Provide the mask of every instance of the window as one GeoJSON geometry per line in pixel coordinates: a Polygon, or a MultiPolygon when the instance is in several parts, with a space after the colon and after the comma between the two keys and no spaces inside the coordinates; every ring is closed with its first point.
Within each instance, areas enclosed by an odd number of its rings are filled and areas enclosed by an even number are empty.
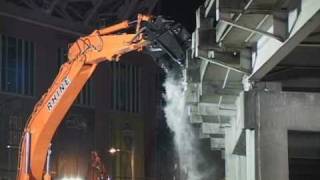
{"type": "Polygon", "coordinates": [[[1,91],[14,93],[31,96],[34,95],[34,70],[35,52],[34,43],[24,40],[15,38],[8,36],[0,35],[0,61],[1,65],[0,72],[0,77],[1,81],[0,86],[1,91]]]}
{"type": "Polygon", "coordinates": [[[289,176],[289,180],[316,180],[320,179],[320,172],[316,170],[318,170],[320,166],[320,132],[296,131],[289,130],[287,135],[288,145],[288,154],[289,176]]]}
{"type": "Polygon", "coordinates": [[[5,164],[5,168],[7,173],[14,173],[16,169],[18,162],[18,153],[21,137],[24,129],[25,121],[26,117],[23,115],[13,115],[13,114],[5,117],[6,122],[5,123],[5,127],[6,129],[4,135],[5,138],[2,145],[5,150],[1,152],[4,154],[2,154],[4,158],[1,158],[2,163],[5,164]]]}
{"type": "Polygon", "coordinates": [[[111,62],[110,67],[112,76],[111,80],[112,85],[112,89],[111,91],[112,95],[111,109],[117,111],[121,111],[135,113],[140,113],[140,67],[134,65],[126,64],[118,62],[111,62]]]}
{"type": "Polygon", "coordinates": [[[9,122],[8,141],[8,145],[16,147],[18,147],[20,143],[20,138],[21,138],[24,127],[24,117],[22,116],[17,116],[13,115],[9,117],[9,122]]]}
{"type": "MultiPolygon", "coordinates": [[[[78,96],[78,97],[75,102],[75,104],[79,105],[88,106],[93,106],[94,102],[94,94],[92,89],[93,85],[92,79],[91,81],[90,78],[88,82],[87,82],[82,90],[78,96]]],[[[67,48],[58,48],[57,55],[57,74],[62,64],[67,61],[67,48]]]]}

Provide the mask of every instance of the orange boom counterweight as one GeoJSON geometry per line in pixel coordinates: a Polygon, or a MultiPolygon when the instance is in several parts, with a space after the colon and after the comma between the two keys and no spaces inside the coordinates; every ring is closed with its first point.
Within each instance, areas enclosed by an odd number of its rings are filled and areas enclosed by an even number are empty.
{"type": "Polygon", "coordinates": [[[155,58],[159,62],[164,62],[164,60],[159,60],[163,57],[170,57],[173,63],[182,65],[185,58],[185,50],[189,47],[190,37],[181,25],[164,19],[162,17],[152,18],[148,16],[139,15],[137,20],[133,22],[125,21],[121,23],[95,31],[88,36],[82,37],[72,44],[68,52],[68,61],[62,65],[59,72],[52,85],[35,106],[25,128],[21,141],[19,156],[19,162],[17,180],[39,180],[43,179],[47,180],[51,180],[50,169],[50,152],[51,141],[56,130],[78,95],[85,84],[92,75],[99,63],[105,61],[118,61],[119,57],[124,54],[133,51],[140,51],[144,50],[155,58]],[[153,51],[154,48],[161,49],[161,51],[153,51]],[[135,25],[135,30],[131,27],[135,25]]]}

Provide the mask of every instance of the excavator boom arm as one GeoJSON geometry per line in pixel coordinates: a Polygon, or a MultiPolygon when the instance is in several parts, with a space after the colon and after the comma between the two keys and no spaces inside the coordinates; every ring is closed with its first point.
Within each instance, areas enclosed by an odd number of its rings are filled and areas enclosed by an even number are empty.
{"type": "MultiPolygon", "coordinates": [[[[59,125],[70,108],[83,87],[95,70],[98,64],[104,61],[117,61],[121,55],[133,51],[139,51],[148,46],[151,46],[163,32],[157,34],[150,34],[152,29],[144,34],[145,28],[140,26],[144,25],[147,27],[153,23],[153,20],[148,16],[139,15],[135,33],[119,33],[119,31],[128,30],[131,23],[127,21],[96,31],[87,36],[79,38],[69,49],[68,56],[68,61],[62,65],[59,72],[52,85],[35,106],[34,110],[30,117],[24,130],[20,146],[19,163],[17,179],[22,180],[31,180],[50,179],[49,168],[44,168],[48,151],[50,147],[51,141],[59,125]]],[[[179,38],[173,37],[178,41],[179,38]]]]}

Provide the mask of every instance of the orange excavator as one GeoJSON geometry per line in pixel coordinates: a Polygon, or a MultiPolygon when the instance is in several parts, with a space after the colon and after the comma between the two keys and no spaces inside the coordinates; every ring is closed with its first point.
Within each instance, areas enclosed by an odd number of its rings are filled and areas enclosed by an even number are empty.
{"type": "Polygon", "coordinates": [[[43,179],[47,180],[51,180],[50,169],[50,148],[52,139],[59,125],[81,90],[85,84],[92,75],[98,64],[107,61],[118,61],[121,55],[134,51],[142,51],[153,56],[156,61],[164,68],[171,69],[184,65],[186,51],[189,47],[190,43],[190,36],[186,30],[178,23],[164,19],[163,17],[153,17],[139,14],[137,20],[131,22],[127,21],[97,30],[86,36],[80,38],[71,45],[68,52],[68,61],[62,65],[59,72],[52,85],[35,106],[33,111],[27,123],[21,140],[17,178],[19,180],[39,180],[43,179]]]}

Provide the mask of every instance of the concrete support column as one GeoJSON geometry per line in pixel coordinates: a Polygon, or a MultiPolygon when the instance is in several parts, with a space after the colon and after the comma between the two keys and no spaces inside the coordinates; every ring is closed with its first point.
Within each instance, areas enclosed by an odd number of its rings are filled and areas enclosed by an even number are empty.
{"type": "MultiPolygon", "coordinates": [[[[288,130],[303,131],[307,131],[320,132],[320,123],[319,125],[320,114],[319,110],[320,104],[320,94],[314,93],[284,92],[276,89],[266,88],[260,90],[256,90],[248,92],[245,99],[247,107],[249,104],[251,108],[246,108],[246,114],[245,121],[247,121],[246,125],[250,125],[250,128],[255,128],[255,133],[256,175],[256,180],[289,180],[288,146],[288,130]]],[[[247,152],[251,152],[249,148],[247,152]]]]}
{"type": "Polygon", "coordinates": [[[231,129],[228,129],[226,133],[225,142],[225,164],[226,170],[225,168],[226,174],[225,180],[248,180],[247,177],[246,173],[247,171],[246,161],[246,157],[241,155],[237,155],[233,153],[234,148],[231,142],[234,137],[232,136],[231,129]]]}
{"type": "Polygon", "coordinates": [[[245,129],[246,137],[246,161],[247,167],[246,165],[247,174],[246,172],[247,178],[246,176],[247,180],[255,180],[255,166],[256,168],[255,159],[255,132],[256,131],[247,129],[246,131],[245,129]]]}

